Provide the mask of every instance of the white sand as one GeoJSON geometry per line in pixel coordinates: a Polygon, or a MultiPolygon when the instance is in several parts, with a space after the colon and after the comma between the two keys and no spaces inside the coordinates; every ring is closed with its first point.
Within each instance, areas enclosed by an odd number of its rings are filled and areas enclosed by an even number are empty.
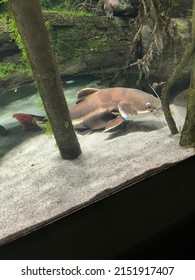
{"type": "MultiPolygon", "coordinates": [[[[77,209],[117,190],[123,186],[128,182],[132,183],[137,180],[191,156],[195,154],[195,150],[191,148],[187,149],[179,147],[179,135],[171,136],[169,129],[166,125],[162,128],[162,123],[157,119],[149,118],[128,126],[122,130],[117,131],[113,133],[105,133],[99,132],[86,136],[78,135],[83,154],[73,161],[66,161],[61,159],[57,148],[53,139],[43,134],[36,134],[32,135],[20,144],[14,147],[1,158],[0,167],[0,245],[9,239],[25,233],[39,225],[77,209]]],[[[177,121],[177,125],[181,128],[185,114],[185,110],[181,107],[174,106],[174,116],[177,121]]],[[[12,137],[10,134],[6,139],[7,142],[13,141],[12,137]]]]}

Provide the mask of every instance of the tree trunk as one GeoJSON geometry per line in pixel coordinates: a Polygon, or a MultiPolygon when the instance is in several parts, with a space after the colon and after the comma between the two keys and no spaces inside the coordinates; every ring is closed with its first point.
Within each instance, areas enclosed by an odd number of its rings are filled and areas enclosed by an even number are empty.
{"type": "Polygon", "coordinates": [[[57,67],[54,55],[51,47],[47,30],[45,26],[39,0],[9,0],[10,7],[13,13],[20,33],[28,54],[34,77],[38,87],[43,103],[47,115],[52,127],[55,139],[63,159],[75,159],[81,152],[80,146],[77,139],[71,120],[67,104],[64,95],[59,73],[57,67]]]}
{"type": "Polygon", "coordinates": [[[192,57],[192,70],[190,87],[188,93],[188,97],[187,112],[185,121],[181,136],[180,143],[180,145],[185,146],[191,146],[195,147],[195,52],[192,57]]]}
{"type": "Polygon", "coordinates": [[[167,123],[170,129],[172,134],[177,134],[178,132],[175,122],[171,114],[170,108],[169,105],[169,93],[170,89],[176,80],[180,75],[184,67],[185,67],[189,60],[191,56],[194,49],[194,42],[190,42],[186,47],[186,49],[183,55],[175,68],[172,73],[162,90],[161,95],[161,99],[165,116],[167,123]]]}
{"type": "MultiPolygon", "coordinates": [[[[194,46],[193,53],[191,66],[192,64],[191,76],[190,89],[189,87],[188,97],[187,112],[185,121],[181,136],[180,143],[180,145],[185,146],[191,146],[195,147],[195,48],[194,46]]],[[[192,27],[192,42],[195,42],[195,0],[193,0],[193,8],[192,27]]]]}
{"type": "MultiPolygon", "coordinates": [[[[170,77],[167,81],[161,93],[161,97],[163,108],[168,125],[173,135],[174,134],[178,133],[173,117],[172,117],[169,105],[169,92],[171,87],[179,76],[193,54],[194,53],[195,45],[195,0],[193,0],[193,4],[192,27],[192,31],[191,42],[187,45],[184,53],[177,65],[172,73],[170,77]]],[[[195,92],[195,74],[194,70],[195,64],[195,56],[193,57],[192,68],[191,82],[188,107],[187,111],[188,111],[185,124],[180,143],[184,146],[184,141],[187,145],[188,140],[187,139],[187,134],[190,140],[189,141],[189,145],[191,145],[192,137],[194,138],[194,144],[195,142],[195,132],[191,130],[195,129],[195,112],[195,94],[192,92],[195,92]]]]}

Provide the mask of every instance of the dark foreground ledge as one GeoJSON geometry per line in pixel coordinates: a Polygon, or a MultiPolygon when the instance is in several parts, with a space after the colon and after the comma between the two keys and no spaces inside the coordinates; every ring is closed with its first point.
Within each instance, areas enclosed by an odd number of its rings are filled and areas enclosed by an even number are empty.
{"type": "Polygon", "coordinates": [[[90,205],[68,216],[62,218],[29,234],[0,247],[0,259],[117,259],[122,258],[135,259],[194,259],[195,255],[195,237],[193,226],[195,219],[195,182],[194,171],[195,157],[191,157],[185,161],[141,181],[128,188],[120,191],[115,194],[90,205]]]}

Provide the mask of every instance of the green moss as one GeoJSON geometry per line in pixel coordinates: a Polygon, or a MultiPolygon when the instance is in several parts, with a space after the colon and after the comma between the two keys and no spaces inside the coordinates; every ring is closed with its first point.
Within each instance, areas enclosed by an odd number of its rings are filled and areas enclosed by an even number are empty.
{"type": "Polygon", "coordinates": [[[64,2],[68,1],[66,0],[67,1],[61,0],[42,0],[40,1],[42,8],[47,9],[51,9],[59,6],[64,5],[64,2]]]}
{"type": "Polygon", "coordinates": [[[31,73],[31,70],[27,55],[27,53],[18,30],[16,22],[13,16],[10,12],[5,12],[7,13],[3,13],[0,17],[0,26],[2,31],[5,32],[9,32],[11,39],[15,41],[19,49],[21,50],[22,54],[22,59],[16,63],[10,62],[8,58],[8,61],[7,59],[0,63],[0,78],[4,78],[15,72],[24,73],[31,73]]]}
{"type": "Polygon", "coordinates": [[[1,79],[6,77],[9,76],[9,75],[17,72],[18,73],[25,73],[27,72],[25,66],[24,68],[24,64],[21,62],[16,64],[16,63],[5,62],[5,61],[0,63],[0,77],[1,79]]]}
{"type": "MultiPolygon", "coordinates": [[[[22,58],[24,63],[25,61],[26,67],[28,63],[28,61],[29,63],[27,54],[26,49],[22,40],[20,33],[19,33],[17,25],[15,20],[12,15],[10,20],[9,29],[11,38],[15,41],[18,47],[22,52],[22,58]]],[[[29,67],[30,69],[30,66],[29,67]]]]}
{"type": "MultiPolygon", "coordinates": [[[[47,10],[47,14],[51,12],[52,14],[52,19],[46,21],[46,26],[48,30],[51,35],[51,40],[53,48],[55,52],[66,60],[72,59],[84,53],[88,53],[93,50],[96,51],[102,47],[103,47],[103,43],[98,41],[99,42],[94,42],[94,40],[90,38],[88,39],[78,40],[74,38],[79,38],[82,31],[78,29],[73,31],[68,28],[59,28],[56,33],[55,29],[52,33],[53,25],[57,19],[57,21],[63,19],[62,15],[73,15],[82,16],[81,21],[83,16],[91,16],[95,14],[90,13],[74,11],[70,11],[63,9],[56,8],[56,9],[47,10]],[[68,48],[68,52],[66,51],[68,48]]],[[[3,78],[15,72],[30,72],[30,66],[27,53],[21,37],[18,31],[17,25],[14,18],[9,12],[5,12],[0,15],[0,24],[1,30],[5,32],[9,32],[11,37],[16,43],[22,53],[22,62],[19,62],[19,65],[13,63],[8,61],[1,63],[0,68],[1,70],[0,77],[3,78]]],[[[87,24],[83,33],[91,34],[87,30],[91,26],[87,24]]]]}
{"type": "Polygon", "coordinates": [[[41,0],[41,4],[43,12],[52,13],[64,14],[84,16],[91,16],[95,14],[89,12],[88,13],[84,7],[82,7],[82,12],[78,6],[78,3],[75,3],[78,1],[66,0],[41,0]]]}
{"type": "Polygon", "coordinates": [[[9,32],[9,13],[7,12],[3,12],[5,13],[0,14],[0,30],[4,32],[9,32]]]}
{"type": "Polygon", "coordinates": [[[75,50],[74,57],[77,57],[85,54],[94,53],[99,51],[105,49],[107,45],[106,42],[99,40],[101,41],[92,40],[94,39],[90,39],[84,42],[82,41],[81,40],[79,45],[75,50]]]}
{"type": "Polygon", "coordinates": [[[59,55],[65,59],[67,61],[78,57],[85,54],[94,53],[107,48],[107,42],[105,39],[99,38],[95,38],[91,33],[91,29],[90,24],[89,24],[85,26],[84,30],[77,28],[72,29],[74,28],[69,27],[56,29],[51,32],[51,36],[52,46],[57,55],[59,55]]]}
{"type": "Polygon", "coordinates": [[[106,69],[105,69],[101,72],[103,75],[112,76],[118,73],[121,69],[122,68],[114,67],[110,67],[106,69]]]}
{"type": "Polygon", "coordinates": [[[188,35],[190,26],[190,21],[184,18],[176,18],[174,19],[173,19],[176,23],[180,32],[184,34],[187,33],[188,35]]]}
{"type": "Polygon", "coordinates": [[[48,10],[43,10],[44,13],[58,14],[63,15],[67,15],[80,16],[89,17],[94,16],[94,14],[89,12],[79,11],[70,10],[62,9],[48,9],[50,10],[46,9],[48,10]]]}
{"type": "MultiPolygon", "coordinates": [[[[51,125],[51,124],[46,116],[47,121],[48,120],[47,122],[42,124],[41,126],[46,134],[49,136],[52,136],[53,135],[53,131],[51,125]]],[[[43,103],[40,97],[37,103],[37,106],[43,110],[45,110],[44,107],[43,103]]]]}
{"type": "Polygon", "coordinates": [[[7,12],[0,14],[0,26],[2,31],[5,32],[9,32],[11,37],[11,39],[15,40],[16,43],[23,53],[24,57],[24,60],[26,60],[26,51],[23,44],[21,37],[18,30],[16,22],[12,14],[13,13],[7,12]]]}
{"type": "Polygon", "coordinates": [[[53,132],[51,124],[48,120],[46,123],[42,125],[46,134],[49,136],[52,136],[53,134],[53,132]]]}

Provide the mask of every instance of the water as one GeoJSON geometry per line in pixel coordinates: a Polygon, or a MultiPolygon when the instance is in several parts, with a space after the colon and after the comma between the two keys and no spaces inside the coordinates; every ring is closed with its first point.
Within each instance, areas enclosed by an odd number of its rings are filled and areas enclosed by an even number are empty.
{"type": "MultiPolygon", "coordinates": [[[[18,113],[23,113],[46,116],[45,114],[41,100],[40,96],[37,91],[36,88],[29,85],[24,87],[17,90],[11,91],[7,94],[7,101],[6,98],[6,94],[2,97],[0,97],[0,124],[8,130],[18,129],[18,126],[20,126],[15,118],[12,118],[12,115],[18,113]],[[18,94],[19,99],[14,101],[10,102],[11,99],[16,99],[18,94]]],[[[98,81],[94,80],[94,78],[90,76],[79,78],[72,77],[68,78],[63,78],[62,81],[64,92],[68,105],[74,104],[76,100],[76,93],[83,88],[88,87],[98,87],[98,81]]]]}
{"type": "MultiPolygon", "coordinates": [[[[27,133],[23,131],[22,125],[18,123],[16,119],[11,116],[17,113],[24,113],[37,115],[44,116],[46,115],[42,104],[40,96],[37,91],[36,87],[32,85],[28,85],[9,92],[0,97],[0,125],[4,127],[9,133],[6,137],[0,135],[0,159],[8,152],[16,146],[27,140],[27,139],[36,137],[39,134],[43,131],[31,132],[27,133]]],[[[97,80],[92,77],[88,76],[88,77],[77,78],[73,77],[67,78],[62,79],[63,86],[65,95],[68,105],[74,104],[76,100],[76,93],[83,88],[88,87],[100,87],[97,80]]]]}

